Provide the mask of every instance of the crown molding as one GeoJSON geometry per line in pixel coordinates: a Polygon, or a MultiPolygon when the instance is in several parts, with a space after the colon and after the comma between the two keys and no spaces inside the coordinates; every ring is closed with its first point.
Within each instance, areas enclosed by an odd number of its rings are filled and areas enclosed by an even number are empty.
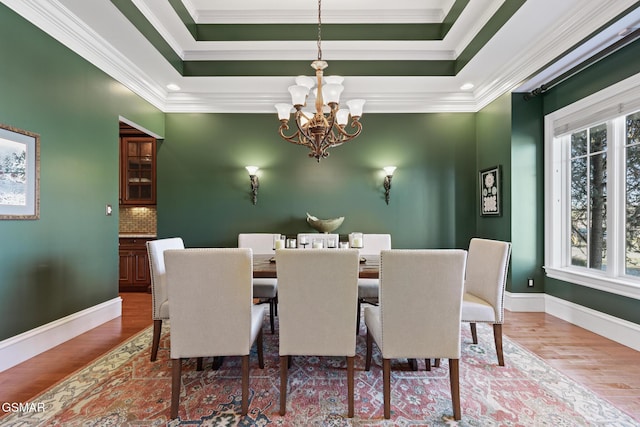
{"type": "Polygon", "coordinates": [[[166,97],[166,90],[149,83],[154,80],[147,75],[134,63],[129,60],[73,14],[57,0],[2,0],[6,5],[36,26],[125,86],[159,109],[163,109],[166,97]]]}
{"type": "MultiPolygon", "coordinates": [[[[554,31],[545,33],[542,37],[538,37],[531,45],[534,49],[522,52],[494,74],[486,77],[486,83],[480,84],[474,94],[479,111],[501,95],[516,90],[523,82],[539,72],[550,66],[560,67],[565,53],[589,38],[592,34],[594,26],[599,28],[624,11],[634,3],[634,0],[626,2],[617,2],[616,7],[604,1],[593,8],[576,7],[565,14],[563,19],[558,20],[563,23],[556,27],[554,31]]],[[[603,47],[595,44],[591,49],[585,50],[579,59],[571,58],[572,63],[579,62],[593,55],[603,47]]]]}
{"type": "MultiPolygon", "coordinates": [[[[264,1],[244,2],[217,2],[217,4],[207,3],[208,9],[199,8],[196,4],[189,0],[183,0],[183,5],[196,23],[203,24],[232,24],[237,23],[258,24],[265,23],[288,24],[293,22],[302,23],[317,23],[317,7],[312,3],[304,4],[288,1],[270,2],[270,9],[260,9],[255,5],[264,5],[264,1]]],[[[430,8],[424,7],[424,3],[419,0],[398,0],[394,3],[387,3],[382,7],[374,9],[368,0],[351,0],[347,2],[342,1],[337,4],[324,4],[322,10],[322,20],[326,23],[438,23],[442,22],[451,6],[451,2],[445,2],[442,7],[430,8]]]]}
{"type": "MultiPolygon", "coordinates": [[[[492,59],[487,55],[478,55],[469,62],[458,77],[377,77],[372,80],[358,76],[346,78],[344,99],[359,97],[366,98],[365,113],[477,112],[498,97],[515,89],[532,75],[552,64],[567,51],[589,37],[594,28],[599,28],[634,4],[632,0],[620,0],[615,2],[591,2],[589,7],[582,7],[581,3],[567,12],[559,25],[531,43],[532,49],[521,50],[519,55],[513,56],[490,75],[486,74],[492,59]],[[457,92],[456,82],[475,76],[483,76],[483,82],[474,81],[477,89],[473,92],[457,92]]],[[[165,112],[274,113],[273,104],[287,98],[287,88],[293,78],[283,77],[272,85],[265,85],[265,78],[237,77],[209,79],[179,76],[167,63],[162,77],[149,75],[75,15],[68,10],[60,0],[3,0],[3,3],[157,108],[165,112]],[[169,93],[163,85],[169,82],[159,80],[175,74],[178,86],[184,87],[185,93],[169,93]]],[[[438,51],[426,49],[428,41],[405,44],[403,50],[392,42],[333,42],[326,60],[363,58],[370,54],[372,59],[435,59],[440,54],[451,60],[454,51],[438,51]]],[[[244,59],[255,53],[256,43],[225,43],[223,47],[203,44],[209,52],[186,50],[183,54],[194,61],[200,55],[216,52],[223,59],[244,59]]],[[[268,58],[274,54],[279,59],[288,59],[278,42],[271,42],[266,49],[257,48],[268,58]]],[[[286,49],[294,59],[314,59],[304,48],[286,49]]],[[[505,34],[498,33],[494,39],[507,38],[518,32],[504,27],[505,34]]],[[[524,14],[519,20],[532,19],[524,14]]],[[[506,23],[517,28],[518,22],[506,23]]],[[[501,45],[495,45],[495,49],[502,49],[501,45]]],[[[497,42],[492,39],[488,46],[497,42]]],[[[315,45],[310,52],[315,53],[315,45]]]]}

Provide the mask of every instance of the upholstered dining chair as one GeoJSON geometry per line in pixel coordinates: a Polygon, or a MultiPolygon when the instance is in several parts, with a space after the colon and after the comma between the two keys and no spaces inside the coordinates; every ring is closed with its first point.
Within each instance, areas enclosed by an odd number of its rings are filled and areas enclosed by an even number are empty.
{"type": "MultiPolygon", "coordinates": [[[[358,278],[358,308],[356,326],[356,334],[359,330],[360,324],[361,304],[366,302],[368,303],[377,304],[379,292],[379,279],[358,278]]],[[[363,246],[360,250],[360,255],[366,259],[367,255],[379,257],[381,250],[391,250],[391,234],[363,234],[363,246]]]]}
{"type": "Polygon", "coordinates": [[[502,326],[504,319],[504,292],[507,278],[511,249],[511,242],[474,238],[470,242],[469,248],[462,308],[462,321],[470,324],[473,343],[478,344],[476,323],[491,323],[493,327],[494,340],[499,366],[504,366],[504,360],[502,344],[502,326]]]}
{"type": "MultiPolygon", "coordinates": [[[[272,335],[275,331],[275,316],[277,316],[277,279],[271,278],[253,278],[253,294],[254,298],[263,301],[269,302],[270,320],[270,327],[272,335]]],[[[238,248],[251,248],[254,254],[274,254],[274,238],[277,234],[267,233],[240,233],[238,236],[238,248]]]]}
{"type": "Polygon", "coordinates": [[[182,366],[182,359],[214,356],[242,356],[241,386],[242,390],[241,414],[246,415],[248,411],[249,379],[249,356],[252,345],[256,340],[259,365],[263,369],[262,327],[266,306],[254,305],[252,299],[252,249],[234,248],[197,248],[199,249],[165,250],[166,279],[171,306],[171,318],[170,322],[172,373],[171,418],[178,416],[182,366]]]}
{"type": "Polygon", "coordinates": [[[379,306],[365,306],[364,317],[367,333],[367,346],[364,370],[370,370],[372,357],[372,343],[376,343],[382,355],[383,369],[383,383],[384,417],[389,420],[391,412],[391,359],[405,358],[409,359],[448,358],[453,411],[455,420],[461,419],[459,383],[459,360],[461,352],[461,311],[466,251],[450,249],[446,250],[393,250],[381,252],[379,306]]]}
{"type": "Polygon", "coordinates": [[[170,315],[169,310],[169,302],[165,274],[164,251],[170,249],[184,249],[183,239],[175,237],[176,238],[169,238],[147,241],[146,245],[149,260],[151,279],[152,307],[153,331],[151,358],[152,362],[156,360],[159,346],[163,320],[168,320],[170,315]]]}
{"type": "Polygon", "coordinates": [[[356,336],[352,328],[356,318],[357,296],[357,282],[359,266],[358,253],[356,249],[314,249],[308,250],[285,249],[276,251],[276,265],[279,283],[279,346],[281,381],[280,390],[280,415],[286,415],[287,380],[289,363],[292,356],[346,356],[347,362],[348,417],[354,417],[354,362],[356,347],[356,336]]]}

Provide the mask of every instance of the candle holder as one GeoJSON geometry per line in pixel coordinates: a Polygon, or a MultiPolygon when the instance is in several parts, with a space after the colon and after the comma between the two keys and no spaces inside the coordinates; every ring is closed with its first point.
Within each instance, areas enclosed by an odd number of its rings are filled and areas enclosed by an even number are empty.
{"type": "Polygon", "coordinates": [[[354,232],[349,235],[349,244],[351,248],[361,249],[364,247],[363,242],[363,234],[359,232],[354,232]]]}

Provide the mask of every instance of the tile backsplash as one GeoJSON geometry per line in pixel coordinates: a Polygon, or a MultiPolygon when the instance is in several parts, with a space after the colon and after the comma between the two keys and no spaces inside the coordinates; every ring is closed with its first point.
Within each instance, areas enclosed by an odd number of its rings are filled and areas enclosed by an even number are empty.
{"type": "Polygon", "coordinates": [[[156,206],[140,207],[119,206],[119,233],[126,233],[156,234],[157,230],[157,213],[156,206]]]}

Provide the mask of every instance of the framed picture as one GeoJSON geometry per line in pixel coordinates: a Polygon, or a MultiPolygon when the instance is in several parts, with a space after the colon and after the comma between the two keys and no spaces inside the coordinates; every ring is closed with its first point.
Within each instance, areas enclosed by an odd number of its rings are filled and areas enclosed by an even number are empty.
{"type": "Polygon", "coordinates": [[[39,219],[39,199],[40,139],[39,135],[31,132],[0,124],[0,219],[39,219]]]}
{"type": "Polygon", "coordinates": [[[502,216],[501,203],[501,170],[500,165],[498,165],[487,169],[481,170],[479,174],[480,190],[480,208],[481,216],[502,216]]]}

